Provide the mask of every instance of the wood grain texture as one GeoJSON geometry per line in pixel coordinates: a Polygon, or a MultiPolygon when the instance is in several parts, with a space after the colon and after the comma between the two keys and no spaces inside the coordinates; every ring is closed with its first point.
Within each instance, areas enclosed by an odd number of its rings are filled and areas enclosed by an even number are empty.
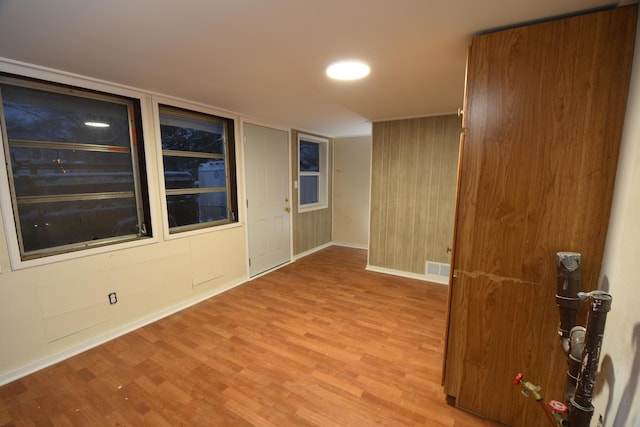
{"type": "MultiPolygon", "coordinates": [[[[329,138],[328,157],[328,208],[304,212],[298,212],[298,188],[292,188],[292,205],[293,251],[294,255],[303,253],[331,242],[332,240],[332,170],[333,142],[329,138]]],[[[299,166],[298,135],[303,132],[293,130],[291,139],[292,174],[293,180],[298,180],[299,166]]],[[[325,138],[324,136],[316,135],[325,138]]],[[[308,133],[304,134],[313,135],[308,133]]]]}
{"type": "Polygon", "coordinates": [[[545,397],[561,399],[564,394],[566,362],[557,338],[558,313],[555,305],[556,279],[555,254],[559,251],[575,251],[583,254],[582,283],[584,291],[597,288],[607,229],[626,103],[637,7],[628,7],[555,21],[474,37],[469,62],[465,121],[467,129],[460,167],[459,213],[456,225],[454,268],[445,379],[446,392],[456,397],[459,406],[514,426],[542,425],[542,412],[531,402],[525,402],[510,382],[519,370],[543,388],[545,397]]]}
{"type": "Polygon", "coordinates": [[[456,115],[443,116],[373,123],[371,211],[370,246],[369,263],[374,266],[421,274],[425,274],[425,261],[449,263],[450,256],[447,250],[451,245],[458,151],[458,140],[461,129],[460,120],[456,115]]]}
{"type": "Polygon", "coordinates": [[[448,405],[440,384],[446,290],[443,286],[365,271],[366,251],[332,246],[229,291],[72,358],[0,388],[0,425],[5,426],[251,426],[433,426],[464,427],[496,425],[448,405]]]}

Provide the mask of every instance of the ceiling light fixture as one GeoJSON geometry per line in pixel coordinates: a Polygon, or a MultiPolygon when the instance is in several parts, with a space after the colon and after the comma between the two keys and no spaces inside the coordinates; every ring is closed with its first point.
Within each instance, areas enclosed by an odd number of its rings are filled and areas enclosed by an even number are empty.
{"type": "Polygon", "coordinates": [[[107,123],[101,122],[88,122],[90,121],[83,123],[87,126],[101,128],[106,128],[111,126],[107,123]]]}
{"type": "Polygon", "coordinates": [[[347,60],[349,61],[342,61],[331,64],[326,70],[326,74],[333,79],[342,80],[354,80],[366,77],[370,72],[370,67],[362,61],[347,60]]]}

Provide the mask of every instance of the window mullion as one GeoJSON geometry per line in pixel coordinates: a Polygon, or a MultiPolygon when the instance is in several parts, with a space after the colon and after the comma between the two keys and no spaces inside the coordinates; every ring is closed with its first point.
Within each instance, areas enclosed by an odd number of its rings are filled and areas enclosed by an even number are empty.
{"type": "Polygon", "coordinates": [[[199,158],[205,158],[209,159],[220,160],[225,159],[223,154],[210,153],[200,152],[187,151],[169,150],[162,150],[163,156],[182,157],[199,158]]]}
{"type": "Polygon", "coordinates": [[[89,200],[103,200],[114,199],[133,198],[136,194],[133,192],[105,192],[101,193],[78,193],[66,195],[29,196],[22,196],[16,198],[18,205],[25,205],[56,202],[65,202],[89,200]]]}
{"type": "Polygon", "coordinates": [[[18,139],[8,139],[10,147],[34,148],[51,149],[79,151],[104,152],[114,152],[127,153],[131,150],[129,147],[125,147],[108,145],[73,143],[58,142],[50,141],[42,141],[18,139]]]}

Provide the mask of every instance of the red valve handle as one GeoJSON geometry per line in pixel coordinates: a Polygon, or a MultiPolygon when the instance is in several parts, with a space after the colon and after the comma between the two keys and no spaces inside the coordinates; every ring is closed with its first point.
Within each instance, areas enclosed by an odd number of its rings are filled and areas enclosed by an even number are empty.
{"type": "Polygon", "coordinates": [[[523,374],[522,372],[517,374],[513,382],[514,385],[518,385],[522,380],[523,378],[523,374]]]}
{"type": "Polygon", "coordinates": [[[551,400],[548,404],[550,408],[554,411],[558,413],[563,414],[567,412],[567,408],[565,404],[561,402],[555,400],[551,400]]]}

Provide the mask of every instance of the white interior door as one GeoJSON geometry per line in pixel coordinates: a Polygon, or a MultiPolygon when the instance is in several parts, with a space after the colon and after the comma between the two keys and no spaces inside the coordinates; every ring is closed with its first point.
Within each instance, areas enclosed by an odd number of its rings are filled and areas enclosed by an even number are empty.
{"type": "Polygon", "coordinates": [[[289,132],[248,123],[243,123],[247,206],[247,227],[251,277],[290,261],[291,256],[290,229],[289,172],[289,132]]]}

